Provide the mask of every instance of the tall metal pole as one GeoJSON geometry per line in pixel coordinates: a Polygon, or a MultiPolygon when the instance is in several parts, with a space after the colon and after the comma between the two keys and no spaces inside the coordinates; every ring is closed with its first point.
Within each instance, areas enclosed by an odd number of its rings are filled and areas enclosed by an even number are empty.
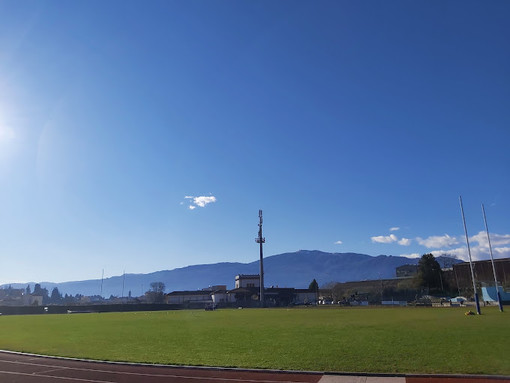
{"type": "Polygon", "coordinates": [[[102,299],[103,296],[103,288],[104,272],[104,267],[102,270],[101,286],[100,291],[100,295],[102,299]]]}
{"type": "Polygon", "coordinates": [[[468,252],[472,279],[474,292],[475,302],[476,306],[477,314],[481,314],[478,294],[476,288],[474,273],[470,248],[467,229],[465,219],[463,205],[461,196],[459,196],[459,199],[464,229],[465,233],[468,252]]]}
{"type": "Polygon", "coordinates": [[[125,269],[123,273],[122,289],[122,293],[121,298],[125,297],[124,296],[125,279],[125,269]]]}
{"type": "Polygon", "coordinates": [[[263,221],[262,214],[262,210],[259,210],[259,226],[258,237],[256,238],[256,242],[259,243],[260,249],[260,289],[259,296],[261,307],[264,307],[264,281],[263,258],[263,243],[265,243],[265,239],[262,235],[262,225],[263,221]]]}
{"type": "Polygon", "coordinates": [[[482,209],[484,220],[486,231],[488,242],[491,260],[493,271],[494,278],[496,291],[497,295],[498,303],[500,311],[503,312],[503,306],[501,300],[500,292],[499,291],[497,278],[492,249],[489,232],[484,205],[482,202],[482,209]]]}

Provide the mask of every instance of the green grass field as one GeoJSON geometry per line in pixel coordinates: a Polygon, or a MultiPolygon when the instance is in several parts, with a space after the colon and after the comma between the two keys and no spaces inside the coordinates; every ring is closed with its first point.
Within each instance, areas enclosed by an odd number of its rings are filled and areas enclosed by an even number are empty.
{"type": "Polygon", "coordinates": [[[501,313],[495,308],[484,308],[482,316],[466,316],[464,308],[295,308],[291,309],[255,309],[204,311],[199,310],[154,312],[16,316],[0,316],[0,349],[94,359],[175,364],[324,371],[408,373],[453,373],[510,375],[510,318],[507,312],[501,313]]]}

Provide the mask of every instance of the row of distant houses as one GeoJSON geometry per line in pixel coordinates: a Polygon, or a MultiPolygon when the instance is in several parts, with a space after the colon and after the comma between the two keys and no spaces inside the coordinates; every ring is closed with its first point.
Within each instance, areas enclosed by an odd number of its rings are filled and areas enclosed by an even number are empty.
{"type": "MultiPolygon", "coordinates": [[[[259,275],[252,275],[240,274],[235,277],[235,288],[228,290],[225,285],[212,286],[196,291],[174,291],[166,295],[166,300],[167,304],[194,305],[231,306],[233,305],[242,306],[252,306],[257,305],[259,301],[260,281],[259,275]]],[[[316,304],[318,299],[317,293],[308,289],[270,287],[264,289],[264,300],[266,306],[280,306],[297,305],[316,304]]]]}
{"type": "Polygon", "coordinates": [[[0,304],[6,306],[37,306],[42,305],[43,301],[43,296],[32,294],[27,293],[25,289],[15,289],[10,287],[5,289],[0,289],[0,304]]]}

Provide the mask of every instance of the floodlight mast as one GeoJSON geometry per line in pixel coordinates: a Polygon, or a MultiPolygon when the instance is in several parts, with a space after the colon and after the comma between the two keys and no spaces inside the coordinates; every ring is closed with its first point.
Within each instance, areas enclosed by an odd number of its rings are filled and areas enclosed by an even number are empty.
{"type": "Polygon", "coordinates": [[[102,276],[101,280],[100,293],[101,298],[103,298],[103,288],[104,272],[104,267],[102,270],[102,276]]]}
{"type": "Polygon", "coordinates": [[[260,267],[259,274],[260,282],[259,298],[261,307],[264,307],[264,282],[263,259],[263,243],[265,243],[265,239],[262,235],[262,222],[263,224],[262,210],[259,210],[259,227],[258,236],[255,240],[258,244],[259,242],[260,250],[260,267]]]}
{"type": "Polygon", "coordinates": [[[499,291],[497,278],[492,249],[489,232],[484,205],[482,202],[482,209],[483,215],[486,231],[489,248],[492,266],[493,270],[493,274],[494,278],[497,297],[500,311],[503,312],[503,306],[501,300],[500,292],[499,291]]]}
{"type": "Polygon", "coordinates": [[[459,196],[459,199],[464,228],[467,246],[470,266],[473,286],[474,291],[474,295],[477,313],[477,314],[481,314],[478,294],[476,288],[474,272],[473,266],[468,235],[465,219],[464,211],[463,207],[462,198],[463,197],[459,196]]]}
{"type": "Polygon", "coordinates": [[[125,269],[123,273],[122,289],[122,293],[121,298],[124,298],[124,294],[125,280],[125,269]]]}

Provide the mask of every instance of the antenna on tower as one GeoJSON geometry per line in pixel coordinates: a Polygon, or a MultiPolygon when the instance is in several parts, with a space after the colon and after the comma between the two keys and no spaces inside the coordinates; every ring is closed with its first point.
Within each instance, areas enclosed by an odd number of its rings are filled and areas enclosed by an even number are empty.
{"type": "Polygon", "coordinates": [[[260,250],[260,291],[259,296],[261,307],[264,307],[264,282],[263,259],[263,243],[265,243],[265,239],[262,235],[262,229],[263,219],[262,210],[259,210],[259,227],[258,236],[255,240],[258,244],[259,242],[260,250]]]}

